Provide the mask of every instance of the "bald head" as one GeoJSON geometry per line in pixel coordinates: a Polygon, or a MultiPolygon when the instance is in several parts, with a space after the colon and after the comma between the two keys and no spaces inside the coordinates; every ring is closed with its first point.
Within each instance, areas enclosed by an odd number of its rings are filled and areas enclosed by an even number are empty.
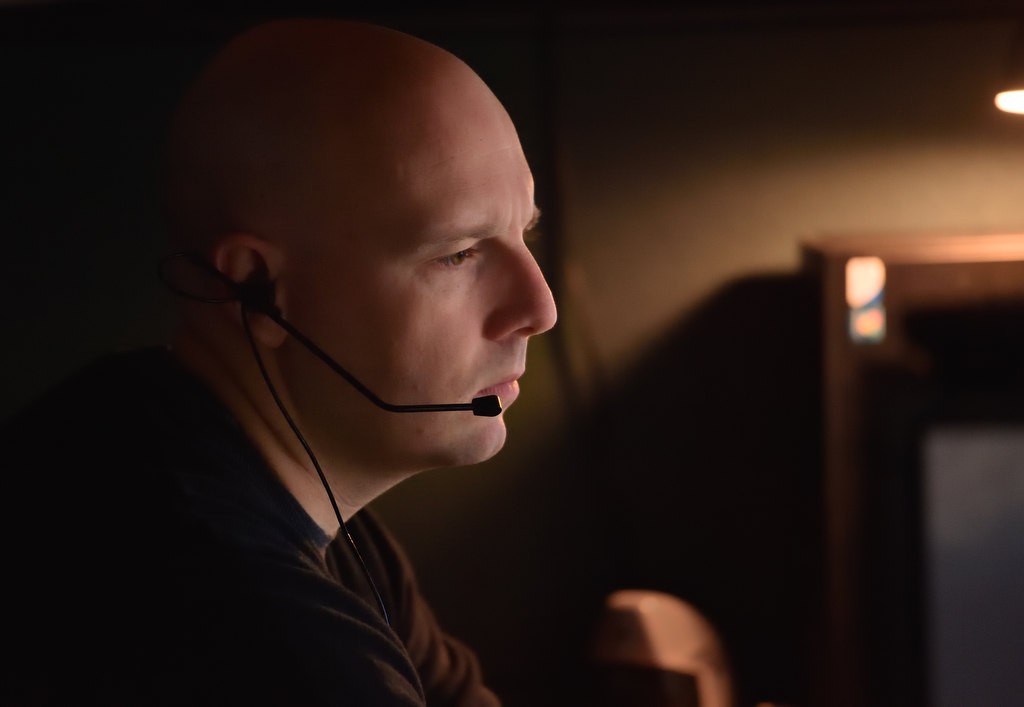
{"type": "MultiPolygon", "coordinates": [[[[258,278],[269,283],[277,311],[383,400],[401,405],[461,401],[492,393],[511,405],[517,394],[529,338],[552,327],[556,315],[551,293],[523,237],[537,218],[533,179],[514,126],[499,100],[464,62],[434,45],[390,29],[339,20],[290,20],[265,24],[240,35],[218,54],[187,93],[173,122],[168,155],[167,200],[176,249],[201,249],[220,272],[237,283],[258,278]]],[[[504,417],[470,419],[456,414],[398,415],[377,408],[327,366],[313,364],[310,352],[269,318],[186,301],[173,347],[221,395],[298,498],[306,498],[315,518],[331,517],[311,473],[251,354],[257,349],[284,404],[345,492],[342,505],[353,510],[410,473],[440,466],[474,463],[498,452],[505,440],[504,417]]]]}
{"type": "Polygon", "coordinates": [[[361,221],[390,214],[388,203],[396,190],[418,189],[408,178],[422,168],[455,157],[473,135],[487,134],[497,149],[519,149],[516,133],[500,103],[474,72],[459,59],[439,47],[397,31],[368,24],[338,20],[286,20],[263,24],[236,37],[214,58],[185,95],[172,122],[167,151],[166,205],[175,245],[205,250],[226,232],[249,232],[271,240],[295,241],[323,231],[325,215],[330,214],[332,231],[337,232],[338,220],[361,221]]]}

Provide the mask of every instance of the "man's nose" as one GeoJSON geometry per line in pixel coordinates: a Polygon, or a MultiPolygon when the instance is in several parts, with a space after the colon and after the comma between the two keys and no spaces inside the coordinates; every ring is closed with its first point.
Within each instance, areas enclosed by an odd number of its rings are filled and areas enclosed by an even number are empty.
{"type": "Polygon", "coordinates": [[[557,310],[552,293],[536,260],[527,248],[508,254],[507,271],[502,278],[499,304],[488,320],[485,333],[490,339],[498,340],[511,335],[527,337],[542,333],[552,328],[557,321],[557,310]]]}

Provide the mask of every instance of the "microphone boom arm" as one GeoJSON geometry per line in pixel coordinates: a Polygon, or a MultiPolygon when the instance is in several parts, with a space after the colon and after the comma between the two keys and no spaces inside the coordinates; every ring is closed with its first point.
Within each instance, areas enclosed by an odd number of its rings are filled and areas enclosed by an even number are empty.
{"type": "Polygon", "coordinates": [[[377,406],[391,412],[423,412],[472,411],[475,416],[495,417],[502,412],[502,403],[497,395],[479,396],[468,403],[399,405],[383,401],[305,335],[284,318],[274,302],[273,285],[268,282],[254,282],[236,283],[200,255],[179,251],[168,256],[161,261],[160,277],[173,292],[190,299],[210,303],[222,303],[237,299],[244,307],[267,316],[303,345],[318,358],[377,406]],[[183,290],[172,283],[165,272],[166,264],[173,258],[182,258],[212,275],[236,294],[234,298],[204,298],[183,290]]]}

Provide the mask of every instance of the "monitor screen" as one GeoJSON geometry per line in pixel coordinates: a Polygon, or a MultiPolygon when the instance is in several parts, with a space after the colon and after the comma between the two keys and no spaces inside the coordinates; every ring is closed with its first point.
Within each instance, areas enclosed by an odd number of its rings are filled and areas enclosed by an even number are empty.
{"type": "Polygon", "coordinates": [[[925,602],[924,621],[928,703],[933,707],[976,705],[1007,707],[1021,704],[1024,697],[1024,424],[943,423],[932,426],[923,437],[921,487],[925,602]]]}

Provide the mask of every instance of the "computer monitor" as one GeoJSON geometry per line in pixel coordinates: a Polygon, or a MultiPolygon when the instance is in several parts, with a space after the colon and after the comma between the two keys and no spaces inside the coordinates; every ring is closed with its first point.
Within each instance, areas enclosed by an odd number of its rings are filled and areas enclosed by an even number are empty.
{"type": "Polygon", "coordinates": [[[966,704],[1018,704],[1024,689],[1024,561],[1024,234],[881,235],[822,238],[805,244],[805,266],[818,278],[822,308],[822,432],[826,586],[822,667],[816,702],[834,707],[886,704],[944,706],[966,704]]]}

